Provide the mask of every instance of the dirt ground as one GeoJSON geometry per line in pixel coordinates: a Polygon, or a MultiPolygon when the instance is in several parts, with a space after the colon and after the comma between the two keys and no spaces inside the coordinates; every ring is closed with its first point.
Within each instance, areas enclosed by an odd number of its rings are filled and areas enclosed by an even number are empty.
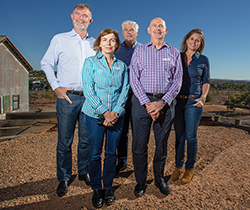
{"type": "MultiPolygon", "coordinates": [[[[145,195],[139,198],[135,197],[133,192],[136,184],[133,169],[131,149],[131,145],[132,137],[130,132],[129,147],[128,168],[114,179],[113,187],[116,199],[113,205],[109,206],[104,205],[101,209],[219,209],[250,209],[250,137],[249,133],[243,130],[234,128],[218,126],[199,126],[198,133],[198,149],[197,160],[193,180],[187,184],[181,184],[180,180],[176,181],[171,181],[170,176],[174,168],[174,158],[175,154],[174,147],[174,130],[171,131],[168,143],[168,155],[165,167],[165,177],[172,193],[168,196],[161,194],[154,184],[153,169],[153,156],[155,147],[153,132],[151,132],[150,140],[148,146],[148,169],[147,186],[145,195]]],[[[75,137],[72,147],[73,153],[73,171],[72,182],[66,195],[60,198],[55,193],[58,183],[56,176],[56,154],[57,132],[53,131],[25,136],[7,141],[0,142],[0,160],[1,164],[0,169],[0,208],[7,209],[94,209],[91,203],[92,191],[90,187],[86,186],[84,182],[79,181],[77,175],[77,137],[75,137]]],[[[224,110],[223,107],[214,105],[205,105],[204,110],[204,114],[222,114],[224,110]]],[[[240,114],[247,122],[249,119],[248,109],[246,112],[241,110],[240,114]]],[[[222,116],[229,121],[233,121],[233,117],[239,117],[235,112],[233,116],[222,116]]],[[[50,107],[43,106],[44,111],[54,109],[54,104],[50,107]]],[[[74,134],[77,136],[77,129],[74,134]]]]}

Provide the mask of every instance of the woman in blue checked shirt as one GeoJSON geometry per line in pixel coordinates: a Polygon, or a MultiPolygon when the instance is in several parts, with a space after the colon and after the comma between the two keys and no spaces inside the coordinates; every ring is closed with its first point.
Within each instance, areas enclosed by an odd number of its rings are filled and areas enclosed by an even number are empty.
{"type": "Polygon", "coordinates": [[[98,208],[102,207],[104,201],[108,205],[112,204],[114,200],[114,195],[112,189],[112,184],[116,171],[116,149],[121,133],[123,125],[125,109],[124,109],[128,95],[129,88],[127,68],[125,64],[114,56],[114,52],[118,51],[120,47],[120,42],[118,32],[110,29],[104,29],[99,35],[94,44],[93,49],[99,52],[94,56],[86,59],[83,68],[83,78],[84,94],[86,98],[82,110],[85,114],[84,119],[85,126],[90,145],[89,150],[89,171],[91,182],[91,187],[94,191],[92,199],[92,203],[94,207],[98,208]],[[105,152],[105,156],[103,168],[103,174],[101,168],[101,155],[104,142],[104,136],[106,133],[105,152]],[[101,180],[103,176],[103,187],[101,180]]]}
{"type": "Polygon", "coordinates": [[[194,165],[196,160],[197,148],[197,130],[202,115],[203,109],[210,86],[209,65],[209,61],[207,57],[201,54],[204,48],[204,44],[205,44],[203,32],[199,29],[192,29],[184,38],[181,47],[181,55],[183,70],[183,78],[181,90],[177,98],[177,104],[175,108],[175,115],[174,124],[176,136],[176,167],[171,177],[172,180],[178,180],[180,175],[185,168],[184,174],[181,180],[183,184],[190,182],[193,176],[194,170],[194,165]],[[185,146],[185,141],[187,141],[187,158],[184,168],[185,146]]]}

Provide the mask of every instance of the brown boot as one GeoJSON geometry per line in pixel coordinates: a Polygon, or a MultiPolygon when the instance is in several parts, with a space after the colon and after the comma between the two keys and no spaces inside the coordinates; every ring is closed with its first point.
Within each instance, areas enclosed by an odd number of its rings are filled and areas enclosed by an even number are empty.
{"type": "Polygon", "coordinates": [[[175,169],[171,176],[171,179],[174,181],[179,179],[179,177],[183,170],[183,168],[175,168],[175,169]]]}
{"type": "Polygon", "coordinates": [[[185,170],[185,172],[181,180],[183,184],[184,182],[184,184],[190,182],[193,176],[194,170],[185,170]]]}

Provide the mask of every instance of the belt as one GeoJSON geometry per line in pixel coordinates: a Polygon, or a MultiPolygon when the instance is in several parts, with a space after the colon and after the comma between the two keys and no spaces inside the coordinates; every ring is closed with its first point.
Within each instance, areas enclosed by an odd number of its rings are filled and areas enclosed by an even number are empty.
{"type": "Polygon", "coordinates": [[[160,94],[162,93],[157,94],[151,93],[146,93],[146,95],[151,96],[158,99],[163,97],[165,94],[160,94]]]}
{"type": "Polygon", "coordinates": [[[73,94],[77,95],[84,96],[83,91],[77,91],[71,90],[73,91],[68,90],[67,93],[73,94]]]}
{"type": "Polygon", "coordinates": [[[177,98],[184,99],[188,99],[196,97],[198,95],[188,95],[190,96],[182,95],[177,95],[177,98]]]}

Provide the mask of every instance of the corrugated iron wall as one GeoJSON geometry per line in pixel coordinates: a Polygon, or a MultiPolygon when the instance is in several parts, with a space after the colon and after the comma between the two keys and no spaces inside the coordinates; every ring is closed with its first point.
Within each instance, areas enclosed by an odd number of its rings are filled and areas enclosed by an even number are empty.
{"type": "MultiPolygon", "coordinates": [[[[13,55],[6,46],[2,43],[0,43],[0,95],[2,103],[1,111],[0,113],[3,113],[3,103],[4,105],[3,97],[6,96],[10,95],[10,111],[16,112],[21,111],[29,111],[29,96],[28,98],[29,90],[28,83],[29,78],[29,74],[28,72],[24,67],[13,55]],[[13,105],[12,103],[13,95],[20,95],[19,99],[20,101],[19,105],[19,109],[13,110],[13,105]]],[[[1,120],[3,116],[0,116],[1,120]]]]}

